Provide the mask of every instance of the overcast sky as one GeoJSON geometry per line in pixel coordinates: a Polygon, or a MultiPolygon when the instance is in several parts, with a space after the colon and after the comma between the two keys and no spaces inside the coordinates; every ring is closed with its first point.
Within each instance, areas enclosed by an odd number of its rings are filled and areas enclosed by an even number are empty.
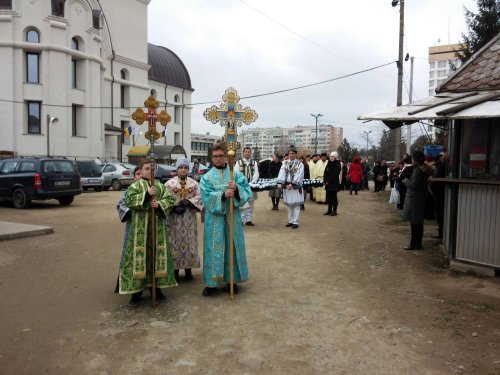
{"type": "MultiPolygon", "coordinates": [[[[367,141],[362,132],[372,130],[371,141],[377,143],[383,127],[375,122],[364,124],[357,120],[358,115],[395,106],[397,93],[397,67],[394,61],[398,59],[399,14],[400,7],[391,7],[391,0],[312,0],[306,1],[284,0],[187,0],[178,1],[152,0],[148,8],[148,42],[169,48],[181,58],[189,72],[194,90],[192,103],[215,101],[220,102],[225,90],[232,85],[241,97],[263,94],[332,79],[389,63],[385,67],[309,88],[256,98],[243,99],[239,102],[256,110],[259,116],[255,123],[243,128],[306,125],[315,125],[315,120],[310,114],[322,114],[321,123],[344,127],[344,136],[355,146],[365,147],[367,141]]],[[[428,47],[440,44],[457,43],[466,29],[463,6],[476,13],[475,0],[406,0],[404,52],[414,56],[414,101],[428,97],[428,47]]],[[[194,105],[192,112],[192,133],[223,134],[223,129],[206,121],[202,112],[211,105],[194,105]]],[[[403,105],[408,102],[410,66],[409,60],[404,66],[403,105]]]]}

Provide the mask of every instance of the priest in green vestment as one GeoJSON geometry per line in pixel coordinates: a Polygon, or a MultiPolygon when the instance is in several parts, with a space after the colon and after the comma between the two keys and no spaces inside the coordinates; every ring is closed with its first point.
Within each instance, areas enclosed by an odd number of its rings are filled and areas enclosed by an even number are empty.
{"type": "Polygon", "coordinates": [[[142,164],[142,179],[133,183],[128,189],[125,199],[126,206],[131,209],[132,213],[129,232],[126,240],[125,251],[120,263],[119,294],[132,294],[129,305],[134,306],[140,303],[142,290],[152,286],[152,271],[153,267],[151,241],[151,207],[156,208],[156,261],[154,266],[156,278],[156,297],[158,302],[166,302],[166,297],[160,289],[177,286],[174,274],[173,258],[170,250],[167,231],[164,220],[174,205],[175,199],[160,182],[155,180],[154,186],[149,185],[151,174],[151,163],[145,160],[142,164]]]}
{"type": "Polygon", "coordinates": [[[229,240],[229,228],[230,198],[234,197],[233,223],[234,233],[234,293],[238,293],[237,283],[248,280],[248,269],[246,259],[245,241],[240,211],[241,207],[253,196],[245,176],[236,170],[234,174],[234,182],[229,182],[230,172],[227,162],[225,147],[216,144],[212,149],[212,161],[214,166],[206,173],[202,177],[200,184],[200,191],[205,210],[204,234],[203,270],[205,287],[203,291],[203,296],[209,296],[213,294],[220,283],[230,283],[229,240]]]}

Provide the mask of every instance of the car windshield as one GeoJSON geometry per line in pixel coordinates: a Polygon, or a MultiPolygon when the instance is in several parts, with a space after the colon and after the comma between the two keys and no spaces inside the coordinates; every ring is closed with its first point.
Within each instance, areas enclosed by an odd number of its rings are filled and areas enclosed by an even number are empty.
{"type": "Polygon", "coordinates": [[[48,173],[53,172],[57,173],[58,171],[59,173],[66,172],[72,172],[76,173],[76,170],[74,165],[71,161],[57,160],[48,160],[50,161],[46,161],[42,162],[43,166],[43,171],[48,173]]]}
{"type": "Polygon", "coordinates": [[[101,168],[94,162],[91,162],[87,163],[79,163],[78,165],[78,169],[82,172],[86,173],[87,172],[101,172],[101,168]]]}

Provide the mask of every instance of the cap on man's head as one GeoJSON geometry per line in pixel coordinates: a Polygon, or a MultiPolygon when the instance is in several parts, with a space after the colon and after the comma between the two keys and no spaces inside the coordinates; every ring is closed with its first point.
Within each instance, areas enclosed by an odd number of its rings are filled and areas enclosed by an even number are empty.
{"type": "Polygon", "coordinates": [[[189,169],[189,160],[185,158],[181,158],[176,161],[176,169],[177,169],[182,166],[188,167],[189,169]]]}
{"type": "Polygon", "coordinates": [[[338,153],[335,151],[333,151],[330,153],[330,157],[334,157],[338,159],[339,157],[338,153]]]}

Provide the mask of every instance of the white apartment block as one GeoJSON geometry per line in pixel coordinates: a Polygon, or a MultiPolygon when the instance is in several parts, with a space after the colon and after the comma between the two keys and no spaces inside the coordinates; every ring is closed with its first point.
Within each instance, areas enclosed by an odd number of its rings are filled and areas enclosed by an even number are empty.
{"type": "MultiPolygon", "coordinates": [[[[0,77],[0,111],[2,115],[0,149],[3,154],[32,155],[53,155],[84,159],[117,159],[124,160],[133,142],[122,134],[124,129],[139,126],[130,118],[136,107],[144,107],[144,102],[150,94],[156,96],[160,103],[159,110],[166,108],[173,120],[167,127],[167,138],[158,140],[160,144],[181,145],[190,156],[191,108],[184,103],[191,103],[192,86],[187,69],[176,54],[164,47],[147,44],[147,7],[151,0],[0,0],[0,59],[3,71],[0,77]],[[50,118],[57,118],[58,122],[52,122],[50,118]]],[[[141,136],[135,143],[143,146],[147,141],[141,136]]],[[[148,126],[145,122],[141,127],[144,134],[148,126]]]]}
{"type": "Polygon", "coordinates": [[[431,47],[429,47],[429,96],[434,95],[436,88],[447,79],[449,75],[453,72],[450,67],[450,63],[454,64],[457,69],[461,64],[460,60],[455,55],[455,50],[461,50],[461,44],[449,44],[447,45],[442,45],[431,47]]]}
{"type": "MultiPolygon", "coordinates": [[[[450,66],[450,63],[454,65],[457,69],[461,65],[461,61],[455,56],[455,50],[461,50],[461,44],[448,44],[446,45],[442,45],[431,47],[429,47],[429,96],[433,96],[437,87],[441,85],[453,72],[450,66]]],[[[429,125],[428,128],[428,134],[434,138],[436,133],[436,127],[429,125]]]]}
{"type": "Polygon", "coordinates": [[[258,148],[261,158],[265,158],[269,157],[275,152],[284,153],[292,144],[296,147],[300,154],[312,154],[316,152],[321,153],[325,152],[328,153],[337,149],[342,142],[343,138],[343,128],[330,125],[318,125],[316,138],[316,126],[299,126],[291,128],[283,128],[279,127],[269,128],[252,128],[243,130],[240,134],[240,139],[242,147],[258,148]]]}

